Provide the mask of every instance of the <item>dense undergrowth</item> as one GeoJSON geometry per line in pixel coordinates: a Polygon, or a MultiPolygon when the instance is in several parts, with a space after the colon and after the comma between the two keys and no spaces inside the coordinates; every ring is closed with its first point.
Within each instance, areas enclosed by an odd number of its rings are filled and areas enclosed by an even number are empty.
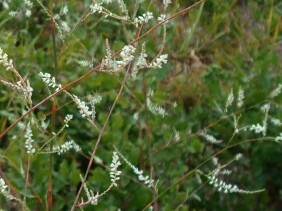
{"type": "Polygon", "coordinates": [[[69,210],[81,203],[84,210],[140,210],[145,209],[166,210],[279,210],[282,204],[281,158],[282,124],[282,93],[281,27],[282,3],[274,0],[253,0],[207,1],[160,25],[128,48],[123,48],[165,19],[160,15],[165,13],[167,18],[193,5],[197,1],[169,1],[125,0],[126,11],[119,1],[96,1],[104,2],[102,11],[93,1],[38,1],[11,1],[5,0],[0,5],[0,45],[1,51],[0,98],[0,130],[1,134],[0,149],[1,158],[0,163],[1,189],[0,208],[6,210],[69,210]],[[61,89],[60,85],[69,87],[33,110],[29,110],[53,93],[61,89]],[[27,116],[5,134],[6,129],[27,112],[27,116]],[[33,88],[32,96],[28,95],[15,85],[33,88]],[[13,61],[13,68],[5,63],[5,52],[13,61]],[[68,84],[82,76],[83,80],[70,86],[68,84]],[[55,31],[51,33],[53,16],[55,31]],[[90,70],[96,71],[84,78],[90,70]],[[114,52],[121,53],[113,59],[114,52]],[[145,23],[139,17],[144,15],[145,23]],[[102,62],[102,67],[94,68],[102,62]],[[120,16],[115,16],[110,11],[120,16]]]}

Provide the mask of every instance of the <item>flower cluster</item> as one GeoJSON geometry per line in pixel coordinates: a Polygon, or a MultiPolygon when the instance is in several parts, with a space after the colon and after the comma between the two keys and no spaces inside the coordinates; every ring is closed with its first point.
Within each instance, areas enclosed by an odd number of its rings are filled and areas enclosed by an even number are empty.
{"type": "Polygon", "coordinates": [[[148,97],[146,101],[147,107],[149,111],[155,115],[159,115],[163,117],[164,119],[164,116],[168,115],[167,114],[164,108],[161,107],[152,103],[149,97],[148,97]]]}
{"type": "Polygon", "coordinates": [[[57,91],[62,88],[62,85],[61,84],[57,84],[55,78],[56,77],[52,77],[51,74],[47,73],[44,73],[40,72],[39,75],[42,79],[45,84],[50,87],[55,88],[56,88],[55,91],[57,91]]]}
{"type": "Polygon", "coordinates": [[[149,187],[149,188],[154,187],[154,180],[149,177],[150,176],[145,176],[144,177],[143,172],[144,171],[140,170],[128,161],[116,148],[116,151],[119,155],[125,162],[133,171],[137,176],[138,180],[142,182],[149,187]]]}
{"type": "Polygon", "coordinates": [[[165,9],[169,6],[168,5],[172,3],[172,1],[170,0],[163,0],[163,2],[165,9]]]}
{"type": "Polygon", "coordinates": [[[241,153],[237,153],[239,154],[236,154],[235,158],[226,164],[225,165],[221,165],[218,163],[218,159],[215,157],[212,159],[213,163],[216,167],[216,169],[210,173],[207,177],[209,181],[209,184],[213,186],[215,188],[220,192],[229,193],[237,193],[252,194],[257,193],[262,191],[264,190],[260,190],[250,191],[241,189],[236,185],[231,184],[227,183],[219,178],[219,175],[229,175],[233,172],[224,168],[235,160],[237,161],[242,158],[242,154],[241,153]]]}
{"type": "Polygon", "coordinates": [[[103,4],[99,3],[94,3],[90,5],[90,10],[92,14],[97,13],[101,13],[103,9],[103,7],[101,5],[103,4]]]}
{"type": "MultiPolygon", "coordinates": [[[[87,197],[88,198],[88,202],[92,205],[96,205],[98,204],[98,200],[100,196],[98,192],[96,195],[93,193],[94,192],[90,190],[90,192],[86,184],[85,182],[83,186],[83,187],[87,197]]],[[[87,204],[87,202],[85,203],[83,202],[83,198],[81,204],[87,204]]]]}
{"type": "Polygon", "coordinates": [[[258,193],[264,191],[262,188],[262,190],[258,190],[252,191],[240,189],[237,185],[229,184],[225,182],[222,180],[218,179],[216,174],[211,174],[213,175],[208,176],[209,184],[210,184],[220,192],[229,193],[238,193],[249,194],[253,194],[258,193]]]}
{"type": "Polygon", "coordinates": [[[241,108],[242,107],[245,96],[244,95],[244,91],[241,86],[238,91],[237,106],[239,108],[241,108]]]}
{"type": "Polygon", "coordinates": [[[272,91],[270,95],[270,98],[273,98],[277,96],[281,93],[282,89],[282,84],[279,84],[277,88],[272,91]]]}
{"type": "Polygon", "coordinates": [[[11,194],[9,189],[4,180],[2,180],[4,179],[0,177],[0,193],[6,197],[6,198],[10,200],[15,199],[11,194]]]}
{"type": "Polygon", "coordinates": [[[65,117],[64,122],[65,127],[69,127],[68,122],[69,124],[69,122],[73,117],[74,116],[69,114],[65,117]]]}
{"type": "Polygon", "coordinates": [[[87,118],[92,116],[92,112],[89,107],[90,106],[87,106],[85,102],[79,99],[76,95],[72,95],[74,100],[77,105],[79,109],[79,111],[82,117],[85,118],[85,117],[87,118]]]}
{"type": "Polygon", "coordinates": [[[114,186],[117,186],[116,182],[120,179],[121,171],[118,171],[118,168],[121,164],[119,160],[119,156],[118,156],[117,152],[113,152],[113,156],[111,165],[110,166],[110,175],[111,181],[114,186]]]}
{"type": "Polygon", "coordinates": [[[26,148],[28,154],[34,154],[36,150],[35,149],[32,144],[35,141],[32,139],[33,133],[32,135],[32,131],[30,127],[30,125],[29,123],[26,129],[26,132],[24,137],[26,138],[25,144],[25,148],[26,148]]]}
{"type": "Polygon", "coordinates": [[[229,106],[230,107],[231,106],[234,100],[234,97],[233,90],[232,88],[228,96],[225,107],[225,112],[227,112],[229,106]]]}
{"type": "Polygon", "coordinates": [[[159,56],[159,57],[155,59],[156,60],[152,62],[148,67],[153,68],[162,68],[163,63],[164,64],[167,64],[167,61],[168,55],[166,54],[162,55],[159,56]]]}
{"type": "Polygon", "coordinates": [[[86,67],[93,68],[93,63],[89,61],[85,60],[81,60],[76,62],[83,67],[86,67]]]}
{"type": "Polygon", "coordinates": [[[222,140],[217,140],[214,136],[207,134],[204,132],[203,131],[200,135],[204,137],[206,140],[207,141],[212,144],[217,144],[222,143],[222,140]]]}
{"type": "Polygon", "coordinates": [[[77,152],[81,151],[81,150],[80,146],[76,144],[73,140],[71,140],[61,145],[55,145],[53,148],[53,150],[59,154],[60,155],[72,149],[73,149],[77,152]]]}
{"type": "Polygon", "coordinates": [[[157,19],[160,23],[161,22],[165,20],[166,19],[166,15],[165,14],[161,14],[157,19]]]}
{"type": "Polygon", "coordinates": [[[125,66],[134,59],[134,56],[133,56],[135,52],[136,48],[135,47],[131,45],[126,45],[128,46],[124,46],[120,54],[120,55],[122,58],[122,60],[121,61],[117,61],[117,63],[118,67],[122,67],[125,66]]]}
{"type": "Polygon", "coordinates": [[[148,66],[146,59],[147,56],[145,48],[145,44],[143,42],[142,47],[142,49],[140,55],[137,60],[136,66],[138,67],[136,68],[143,68],[148,66]]]}
{"type": "MultiPolygon", "coordinates": [[[[16,11],[13,11],[13,10],[9,12],[9,15],[13,17],[18,16],[16,15],[22,14],[27,17],[30,17],[31,15],[31,10],[33,6],[33,3],[32,2],[28,0],[24,0],[23,2],[24,3],[20,5],[23,7],[19,9],[19,6],[16,11]]],[[[9,7],[9,5],[5,5],[6,7],[7,10],[9,7]]]]}
{"type": "Polygon", "coordinates": [[[278,126],[282,126],[282,122],[278,119],[274,118],[271,118],[270,120],[273,125],[278,126]]]}
{"type": "Polygon", "coordinates": [[[8,55],[5,53],[4,53],[2,48],[0,46],[0,64],[2,63],[3,65],[6,69],[8,71],[14,68],[13,65],[13,61],[12,59],[8,59],[8,55]]]}
{"type": "Polygon", "coordinates": [[[137,17],[134,19],[134,23],[136,26],[137,28],[140,24],[141,25],[145,23],[148,23],[148,21],[154,18],[153,15],[153,13],[151,12],[147,12],[143,14],[142,15],[137,17]]]}

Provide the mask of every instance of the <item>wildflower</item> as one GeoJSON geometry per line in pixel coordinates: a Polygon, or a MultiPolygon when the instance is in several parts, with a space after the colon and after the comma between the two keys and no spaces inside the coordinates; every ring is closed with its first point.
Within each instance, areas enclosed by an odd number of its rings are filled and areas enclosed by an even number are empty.
{"type": "Polygon", "coordinates": [[[14,17],[18,15],[18,12],[16,11],[10,11],[9,14],[11,17],[14,17]]]}
{"type": "Polygon", "coordinates": [[[166,15],[165,14],[161,14],[157,19],[159,22],[163,22],[166,18],[166,15]]]}
{"type": "Polygon", "coordinates": [[[116,182],[120,179],[121,171],[118,171],[118,168],[121,164],[119,160],[119,157],[117,152],[113,152],[113,156],[111,165],[110,166],[110,173],[111,181],[114,186],[117,186],[116,182]]]}
{"type": "Polygon", "coordinates": [[[93,96],[89,95],[88,98],[88,99],[90,102],[92,113],[91,111],[92,115],[91,113],[92,117],[93,122],[94,121],[96,117],[96,104],[101,102],[102,98],[100,95],[97,95],[93,96]]]}
{"type": "Polygon", "coordinates": [[[25,15],[26,17],[30,17],[31,15],[31,9],[30,11],[29,9],[25,11],[25,15]]]}
{"type": "Polygon", "coordinates": [[[230,193],[238,193],[249,194],[253,194],[258,193],[264,191],[263,189],[259,190],[252,191],[240,189],[237,185],[229,184],[223,181],[218,179],[216,174],[213,173],[212,175],[208,176],[209,184],[213,185],[213,187],[217,189],[219,192],[230,193]]]}
{"type": "Polygon", "coordinates": [[[67,5],[65,5],[62,10],[62,14],[65,15],[68,13],[68,9],[67,5]]]}
{"type": "Polygon", "coordinates": [[[255,131],[255,133],[260,133],[264,131],[264,127],[259,124],[255,125],[253,124],[252,126],[251,124],[250,131],[255,131]]]}
{"type": "Polygon", "coordinates": [[[0,193],[6,197],[7,199],[12,200],[10,199],[15,199],[11,194],[9,189],[4,180],[2,180],[4,179],[0,177],[0,193]]]}
{"type": "Polygon", "coordinates": [[[0,46],[0,64],[2,63],[3,65],[6,69],[8,71],[14,68],[13,65],[13,61],[12,59],[8,59],[8,55],[5,53],[4,53],[2,48],[0,46]]]}
{"type": "Polygon", "coordinates": [[[151,19],[153,19],[153,13],[151,12],[147,12],[143,14],[142,15],[135,18],[134,21],[134,22],[136,26],[137,27],[142,24],[145,23],[149,23],[147,22],[151,19]]]}
{"type": "Polygon", "coordinates": [[[39,75],[42,79],[45,84],[50,87],[55,88],[56,88],[56,92],[57,91],[62,88],[62,85],[61,84],[57,84],[55,78],[56,77],[52,77],[51,74],[47,73],[44,73],[40,72],[39,75]]]}
{"type": "Polygon", "coordinates": [[[85,60],[81,60],[76,62],[83,67],[86,67],[93,68],[93,63],[89,61],[85,60]]]}
{"type": "Polygon", "coordinates": [[[159,115],[163,117],[164,119],[164,116],[168,115],[167,114],[164,108],[161,107],[152,103],[150,99],[151,98],[147,98],[146,103],[149,111],[155,115],[159,115]]]}
{"type": "Polygon", "coordinates": [[[172,3],[172,1],[170,0],[163,0],[163,2],[165,9],[169,6],[168,5],[172,3]]]}
{"type": "MultiPolygon", "coordinates": [[[[126,5],[123,0],[118,0],[118,4],[121,9],[122,13],[124,13],[126,15],[126,19],[129,19],[128,11],[126,5]]],[[[111,1],[113,0],[109,0],[107,1],[111,1]]]]}
{"type": "Polygon", "coordinates": [[[137,112],[135,112],[133,116],[133,119],[137,121],[139,118],[139,113],[137,112]]]}
{"type": "Polygon", "coordinates": [[[174,138],[175,142],[179,142],[181,138],[180,135],[179,131],[175,131],[174,138]]]}
{"type": "Polygon", "coordinates": [[[68,122],[69,124],[69,122],[73,117],[74,116],[69,114],[65,117],[64,121],[65,127],[69,127],[68,122]]]}
{"type": "Polygon", "coordinates": [[[241,153],[238,153],[237,155],[236,153],[235,160],[237,160],[237,161],[243,157],[241,153]]]}
{"type": "Polygon", "coordinates": [[[133,55],[135,51],[135,47],[131,45],[127,45],[129,46],[124,46],[124,47],[121,52],[120,55],[122,57],[122,61],[117,61],[118,68],[119,67],[126,66],[128,63],[134,59],[134,56],[133,55]]]}
{"type": "Polygon", "coordinates": [[[207,141],[213,144],[217,144],[222,143],[222,140],[217,140],[214,136],[207,134],[204,132],[203,131],[200,135],[204,137],[207,141]]]}
{"type": "Polygon", "coordinates": [[[101,13],[103,9],[104,8],[100,5],[102,4],[95,3],[97,4],[91,4],[90,6],[90,10],[92,14],[97,13],[95,12],[101,13]]]}
{"type": "Polygon", "coordinates": [[[25,144],[25,148],[26,148],[28,154],[33,154],[35,153],[35,149],[32,145],[32,143],[35,141],[32,139],[33,133],[32,135],[32,131],[30,127],[30,125],[29,123],[26,129],[26,133],[24,137],[26,138],[25,144]]]}
{"type": "Polygon", "coordinates": [[[138,59],[137,60],[137,65],[136,63],[137,68],[143,68],[148,66],[146,59],[147,56],[145,48],[145,44],[143,42],[142,46],[142,50],[140,55],[138,59]]]}
{"type": "Polygon", "coordinates": [[[282,122],[278,119],[272,118],[271,118],[270,122],[271,121],[273,125],[278,126],[282,126],[282,122]]]}
{"type": "Polygon", "coordinates": [[[24,0],[24,4],[28,7],[30,8],[34,5],[33,4],[32,2],[28,0],[24,0]]]}
{"type": "Polygon", "coordinates": [[[90,189],[90,192],[85,182],[83,185],[83,187],[85,192],[89,202],[90,202],[91,205],[96,205],[98,204],[98,200],[100,196],[98,192],[95,196],[94,194],[90,189]]]}
{"type": "Polygon", "coordinates": [[[243,91],[242,87],[240,87],[238,93],[237,106],[238,108],[242,107],[244,98],[245,98],[244,95],[244,89],[243,91]]]}
{"type": "Polygon", "coordinates": [[[279,84],[277,88],[272,91],[270,95],[270,98],[273,98],[277,96],[281,93],[282,88],[282,84],[279,84]]]}
{"type": "Polygon", "coordinates": [[[137,176],[138,180],[142,182],[150,188],[151,186],[152,188],[154,184],[154,180],[149,177],[150,176],[145,176],[144,177],[143,172],[144,171],[140,170],[128,161],[116,148],[116,151],[125,162],[133,171],[137,176]]]}
{"type": "Polygon", "coordinates": [[[229,95],[228,96],[225,107],[225,112],[227,112],[229,106],[231,106],[234,100],[233,88],[232,90],[231,88],[231,91],[229,95]]]}
{"type": "Polygon", "coordinates": [[[60,155],[72,149],[73,149],[77,152],[81,151],[81,150],[80,146],[76,144],[73,140],[71,140],[61,145],[55,145],[53,148],[54,151],[58,153],[58,155],[60,155]]]}
{"type": "Polygon", "coordinates": [[[162,68],[162,64],[166,64],[167,62],[168,55],[166,54],[162,55],[161,55],[157,58],[156,59],[153,63],[149,65],[149,67],[154,68],[162,68]]]}
{"type": "Polygon", "coordinates": [[[70,28],[67,22],[63,21],[61,21],[61,26],[63,31],[68,32],[66,33],[70,32],[71,29],[70,28]]]}

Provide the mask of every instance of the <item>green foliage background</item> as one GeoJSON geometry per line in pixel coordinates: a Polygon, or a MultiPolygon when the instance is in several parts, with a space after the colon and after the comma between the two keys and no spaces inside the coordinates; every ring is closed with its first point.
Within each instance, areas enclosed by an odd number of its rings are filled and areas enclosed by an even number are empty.
{"type": "MultiPolygon", "coordinates": [[[[282,39],[281,28],[282,2],[275,0],[235,0],[223,1],[207,1],[201,11],[200,6],[168,23],[165,51],[169,56],[169,63],[159,70],[143,70],[136,81],[127,81],[125,89],[114,110],[96,154],[103,162],[94,164],[87,182],[88,187],[96,191],[104,191],[110,183],[108,168],[115,145],[128,160],[149,174],[150,170],[146,132],[146,125],[150,124],[150,142],[159,193],[163,193],[158,200],[160,210],[278,210],[282,205],[282,182],[281,178],[282,166],[281,145],[271,142],[245,142],[219,154],[219,162],[226,163],[237,153],[243,153],[244,159],[232,165],[233,173],[226,180],[244,189],[252,190],[266,188],[265,192],[253,195],[227,194],[220,193],[206,183],[206,178],[201,176],[203,183],[199,184],[194,174],[179,181],[181,177],[197,167],[212,155],[225,147],[224,145],[212,145],[204,142],[197,133],[208,126],[215,136],[227,142],[233,134],[233,117],[221,119],[213,125],[222,115],[220,108],[224,110],[226,100],[231,88],[236,94],[240,86],[244,89],[246,97],[242,110],[241,125],[254,124],[263,120],[263,116],[259,111],[260,106],[265,103],[270,92],[282,81],[281,61],[282,39]],[[166,108],[169,115],[164,118],[145,112],[144,82],[148,90],[155,90],[154,102],[166,108]],[[174,141],[175,130],[180,132],[180,142],[174,141]],[[137,111],[140,118],[136,121],[133,116],[137,111]],[[178,105],[175,109],[174,102],[178,105]]],[[[49,20],[35,1],[31,18],[14,19],[8,15],[8,11],[0,7],[0,45],[14,62],[21,75],[28,77],[34,90],[34,104],[48,96],[49,92],[38,76],[39,71],[54,73],[52,42],[49,30],[49,20]]],[[[135,33],[134,27],[110,18],[105,19],[100,15],[95,15],[80,25],[74,33],[68,37],[64,45],[58,40],[59,71],[55,75],[64,86],[90,70],[77,64],[78,60],[91,60],[95,67],[105,56],[105,38],[109,39],[113,51],[117,51],[134,39],[135,33]]],[[[55,141],[62,144],[70,137],[80,145],[83,153],[77,154],[69,152],[61,156],[54,155],[53,182],[54,210],[69,210],[80,182],[79,174],[84,174],[94,145],[98,136],[97,130],[81,118],[75,104],[62,93],[57,98],[60,108],[57,113],[56,128],[62,126],[65,114],[75,115],[68,129],[55,141]]],[[[140,210],[152,201],[152,194],[150,190],[138,182],[128,166],[122,165],[123,175],[116,188],[102,198],[95,209],[100,210],[140,210]]],[[[1,153],[3,157],[0,164],[1,176],[5,176],[14,190],[21,196],[25,185],[24,173],[27,157],[24,148],[24,132],[14,128],[0,142],[1,153]]],[[[97,125],[101,127],[118,92],[124,73],[117,75],[95,73],[70,89],[71,92],[83,98],[90,94],[98,93],[104,98],[97,106],[97,125]]],[[[33,157],[30,169],[30,181],[26,203],[31,210],[46,210],[46,196],[48,177],[48,155],[37,154],[33,157]]],[[[21,99],[17,97],[17,93],[1,85],[0,96],[0,130],[2,131],[20,116],[23,108],[21,99]]],[[[133,1],[126,1],[131,14],[141,14],[149,9],[156,15],[163,11],[162,1],[141,1],[137,8],[133,1]]],[[[161,27],[145,38],[148,55],[152,60],[161,46],[162,32],[161,27]]],[[[67,1],[69,13],[66,19],[72,26],[83,13],[83,2],[67,1]]],[[[173,14],[196,2],[175,0],[168,8],[168,13],[173,14]]],[[[35,111],[35,116],[40,119],[47,114],[47,121],[51,119],[50,111],[52,103],[48,102],[35,111]]],[[[272,116],[282,120],[281,95],[272,103],[276,109],[272,116]]],[[[235,136],[233,143],[260,137],[250,133],[235,136]]],[[[41,134],[35,130],[34,138],[39,145],[45,143],[49,134],[41,134]]],[[[0,209],[11,209],[18,206],[1,197],[0,202],[0,209]]],[[[281,127],[268,126],[268,134],[275,137],[280,133],[281,127]]],[[[214,167],[210,161],[199,167],[202,172],[210,172],[214,167]]],[[[11,74],[1,69],[1,77],[16,82],[11,74]]],[[[54,9],[58,11],[66,2],[58,0],[54,9]]],[[[232,106],[229,112],[237,112],[236,106],[232,106]]],[[[17,7],[20,3],[15,0],[11,7],[17,7]]],[[[144,29],[149,29],[154,23],[149,23],[144,29]]],[[[94,210],[89,205],[85,210],[94,210]]],[[[108,10],[115,10],[114,6],[108,10]]]]}

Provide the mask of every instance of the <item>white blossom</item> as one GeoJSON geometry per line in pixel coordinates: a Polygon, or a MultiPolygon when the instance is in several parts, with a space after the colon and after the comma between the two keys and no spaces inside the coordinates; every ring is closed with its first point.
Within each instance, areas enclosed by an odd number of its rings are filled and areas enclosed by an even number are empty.
{"type": "Polygon", "coordinates": [[[167,61],[168,55],[166,54],[162,55],[161,55],[157,58],[155,59],[157,60],[153,61],[154,62],[147,67],[154,68],[162,68],[163,63],[164,64],[167,64],[167,61]]]}
{"type": "Polygon", "coordinates": [[[227,112],[229,106],[230,107],[231,106],[234,100],[234,97],[233,90],[232,88],[228,96],[225,107],[225,112],[227,112]]]}
{"type": "Polygon", "coordinates": [[[51,74],[47,73],[44,73],[40,72],[39,75],[42,79],[45,84],[50,87],[55,88],[56,88],[56,92],[57,91],[62,88],[62,85],[61,84],[57,84],[55,78],[56,77],[52,77],[51,74]]]}
{"type": "Polygon", "coordinates": [[[254,125],[256,124],[253,124],[252,126],[251,124],[250,131],[254,131],[256,133],[263,133],[264,129],[264,127],[259,124],[254,125]]]}
{"type": "Polygon", "coordinates": [[[138,180],[144,183],[147,187],[152,188],[150,187],[154,187],[154,180],[149,177],[150,176],[145,176],[144,177],[143,172],[144,171],[140,170],[128,161],[116,148],[116,151],[119,155],[125,162],[133,171],[137,176],[138,180]]]}
{"type": "Polygon", "coordinates": [[[281,93],[282,88],[282,84],[279,84],[277,88],[272,91],[270,95],[270,98],[273,98],[277,96],[281,93]]]}
{"type": "Polygon", "coordinates": [[[73,95],[74,100],[77,105],[79,109],[79,111],[80,113],[83,118],[87,117],[91,117],[92,113],[90,110],[90,109],[86,104],[85,102],[81,100],[75,95],[73,95]]]}
{"type": "Polygon", "coordinates": [[[166,15],[165,14],[161,14],[157,19],[160,23],[161,22],[165,20],[166,19],[166,15]]]}
{"type": "Polygon", "coordinates": [[[60,155],[72,149],[73,149],[77,152],[81,151],[81,150],[80,146],[76,144],[73,140],[71,140],[61,145],[55,145],[53,148],[54,151],[58,153],[58,155],[60,155]]]}
{"type": "Polygon", "coordinates": [[[67,5],[65,5],[62,10],[62,14],[65,15],[67,14],[69,10],[68,9],[67,5]]]}
{"type": "Polygon", "coordinates": [[[134,59],[134,56],[133,55],[135,51],[136,50],[134,46],[130,45],[126,45],[128,46],[124,46],[120,54],[121,58],[122,56],[122,61],[117,61],[118,68],[119,67],[126,66],[128,63],[134,59]]]}
{"type": "Polygon", "coordinates": [[[84,67],[94,68],[93,67],[93,63],[89,61],[85,60],[81,60],[76,62],[78,63],[78,64],[84,67]]]}
{"type": "Polygon", "coordinates": [[[11,195],[9,187],[8,187],[3,179],[3,178],[0,177],[0,193],[6,197],[6,198],[10,200],[14,199],[16,198],[11,195]]]}
{"type": "Polygon", "coordinates": [[[142,24],[144,23],[148,23],[149,20],[154,18],[153,15],[153,13],[151,12],[147,12],[143,14],[142,15],[135,18],[134,21],[134,22],[136,26],[137,27],[142,24]]]}
{"type": "Polygon", "coordinates": [[[31,10],[27,9],[25,12],[25,16],[28,17],[32,16],[31,15],[31,10]]]}
{"type": "Polygon", "coordinates": [[[163,117],[164,119],[164,116],[168,115],[167,114],[164,108],[161,107],[152,103],[150,99],[151,98],[147,98],[146,102],[148,110],[155,115],[159,115],[163,117]]]}
{"type": "Polygon", "coordinates": [[[244,95],[244,91],[241,86],[238,91],[237,106],[239,108],[241,108],[242,107],[245,96],[244,95]]]}
{"type": "Polygon", "coordinates": [[[10,11],[9,14],[11,17],[14,17],[18,15],[18,12],[16,11],[10,11]]]}
{"type": "Polygon", "coordinates": [[[2,63],[3,65],[6,69],[8,71],[14,68],[13,64],[13,60],[12,59],[8,59],[8,55],[5,53],[4,53],[2,48],[0,46],[0,64],[2,63]]]}
{"type": "Polygon", "coordinates": [[[30,125],[29,123],[26,129],[26,132],[24,136],[26,139],[25,143],[25,147],[27,151],[28,154],[33,154],[35,153],[35,149],[32,144],[33,144],[34,140],[32,139],[33,133],[32,135],[32,131],[30,127],[30,125]]]}
{"type": "Polygon", "coordinates": [[[248,194],[252,194],[264,191],[262,190],[258,190],[252,191],[240,189],[237,185],[229,184],[218,178],[217,179],[217,174],[213,173],[212,175],[208,176],[209,184],[210,184],[220,192],[227,193],[237,193],[248,194]]]}
{"type": "Polygon", "coordinates": [[[95,3],[90,5],[90,10],[92,14],[97,13],[95,12],[101,13],[103,9],[104,8],[100,5],[102,4],[95,3]]]}
{"type": "Polygon", "coordinates": [[[118,168],[121,164],[119,160],[119,157],[117,152],[113,152],[112,162],[110,166],[110,175],[111,181],[114,186],[117,186],[117,183],[116,182],[120,179],[121,171],[118,171],[118,168]]]}
{"type": "Polygon", "coordinates": [[[272,118],[269,120],[271,121],[273,125],[278,126],[282,126],[282,122],[278,119],[272,118]]]}
{"type": "Polygon", "coordinates": [[[214,136],[207,134],[204,132],[203,131],[200,135],[204,137],[205,137],[205,138],[209,143],[216,144],[222,143],[222,140],[217,140],[214,136]]]}

